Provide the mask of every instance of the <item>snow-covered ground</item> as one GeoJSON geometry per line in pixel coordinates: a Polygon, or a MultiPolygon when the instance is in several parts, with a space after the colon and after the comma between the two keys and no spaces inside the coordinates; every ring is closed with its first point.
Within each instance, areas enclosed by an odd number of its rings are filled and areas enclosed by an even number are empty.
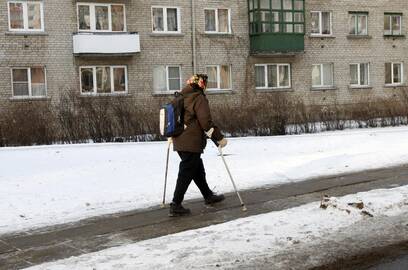
{"type": "MultiPolygon", "coordinates": [[[[146,143],[102,144],[0,148],[0,234],[74,221],[89,217],[161,204],[166,154],[166,142],[146,143]]],[[[408,127],[354,130],[305,135],[237,138],[231,139],[224,151],[232,173],[239,188],[244,189],[301,180],[311,177],[349,172],[408,163],[408,127]]],[[[203,156],[209,184],[216,192],[228,192],[233,190],[221,159],[215,147],[210,144],[203,156]]],[[[176,180],[179,158],[173,151],[170,158],[169,177],[167,197],[170,201],[176,180]]],[[[192,183],[186,198],[200,197],[198,190],[192,183]]]]}
{"type": "MultiPolygon", "coordinates": [[[[257,257],[268,258],[292,248],[296,248],[300,243],[303,247],[316,243],[322,238],[332,238],[335,246],[337,241],[345,240],[352,243],[352,225],[360,222],[359,227],[367,228],[365,233],[376,239],[378,232],[390,222],[390,217],[408,213],[408,186],[386,190],[378,190],[337,198],[331,198],[326,209],[319,208],[319,202],[311,203],[295,208],[240,219],[226,223],[166,236],[84,255],[28,268],[32,270],[81,270],[96,269],[100,270],[125,269],[221,269],[232,267],[240,269],[239,264],[243,265],[257,257]],[[372,232],[364,224],[374,222],[377,232],[372,232]],[[363,203],[360,207],[350,206],[349,203],[359,203],[363,203]]],[[[277,266],[277,262],[273,262],[266,269],[282,269],[277,266]]],[[[325,252],[316,249],[312,257],[325,252]]],[[[305,265],[305,257],[300,262],[305,265]]]]}

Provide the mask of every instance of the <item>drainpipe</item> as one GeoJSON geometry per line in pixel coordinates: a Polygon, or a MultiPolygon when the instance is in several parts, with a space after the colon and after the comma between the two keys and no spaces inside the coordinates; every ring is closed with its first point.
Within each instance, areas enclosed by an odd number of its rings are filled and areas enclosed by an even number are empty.
{"type": "Polygon", "coordinates": [[[193,74],[196,74],[196,39],[195,16],[195,1],[193,0],[191,0],[191,7],[192,25],[192,60],[193,74]]]}

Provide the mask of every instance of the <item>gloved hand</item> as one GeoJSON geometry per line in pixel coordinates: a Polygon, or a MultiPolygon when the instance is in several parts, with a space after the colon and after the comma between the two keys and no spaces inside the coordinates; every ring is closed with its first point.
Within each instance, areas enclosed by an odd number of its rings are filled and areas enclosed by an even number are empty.
{"type": "Polygon", "coordinates": [[[168,137],[168,138],[167,140],[170,145],[171,143],[172,145],[173,141],[172,137],[168,137]]]}
{"type": "Polygon", "coordinates": [[[228,142],[226,138],[221,139],[223,140],[217,141],[217,142],[219,146],[219,147],[224,148],[227,144],[228,142]]]}

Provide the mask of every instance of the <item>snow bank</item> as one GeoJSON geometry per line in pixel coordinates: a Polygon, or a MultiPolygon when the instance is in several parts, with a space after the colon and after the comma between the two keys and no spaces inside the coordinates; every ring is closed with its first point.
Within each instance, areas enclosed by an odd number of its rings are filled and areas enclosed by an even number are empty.
{"type": "MultiPolygon", "coordinates": [[[[29,268],[31,270],[68,270],[72,269],[81,270],[96,269],[100,270],[119,269],[217,269],[217,266],[234,265],[250,260],[256,257],[272,256],[300,243],[315,242],[327,234],[336,235],[336,231],[341,230],[343,238],[346,228],[357,222],[382,216],[394,216],[408,212],[408,185],[390,190],[378,190],[350,195],[340,198],[331,198],[329,205],[326,209],[319,208],[319,202],[312,203],[291,209],[244,218],[229,222],[200,229],[188,231],[101,251],[29,268]],[[361,202],[365,205],[362,209],[348,205],[357,202],[361,202]],[[366,215],[364,211],[369,212],[373,217],[366,215]]],[[[381,228],[382,223],[378,223],[376,228],[381,228]]],[[[376,237],[374,232],[371,237],[376,237]]]]}
{"type": "MultiPolygon", "coordinates": [[[[166,155],[166,142],[148,142],[145,143],[99,144],[5,148],[0,148],[0,234],[75,221],[88,217],[147,207],[160,204],[163,186],[166,155]]],[[[252,137],[231,139],[225,150],[226,158],[238,187],[242,189],[246,189],[301,180],[311,177],[336,174],[408,163],[408,127],[364,130],[353,130],[315,134],[268,137],[252,137]]],[[[218,192],[229,192],[233,189],[217,149],[210,144],[203,157],[206,168],[209,186],[218,192]]],[[[179,158],[173,151],[170,158],[169,177],[167,197],[170,201],[176,180],[179,158]]],[[[192,184],[185,198],[197,198],[201,196],[197,188],[192,184]]]]}

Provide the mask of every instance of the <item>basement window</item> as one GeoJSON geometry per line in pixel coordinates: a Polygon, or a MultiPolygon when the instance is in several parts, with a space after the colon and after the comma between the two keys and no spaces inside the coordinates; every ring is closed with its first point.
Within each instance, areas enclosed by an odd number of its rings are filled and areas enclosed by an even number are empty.
{"type": "Polygon", "coordinates": [[[81,94],[88,95],[120,94],[127,93],[127,66],[85,66],[80,68],[80,84],[81,94]]]}
{"type": "Polygon", "coordinates": [[[46,73],[44,67],[32,67],[28,68],[11,68],[12,78],[12,87],[13,97],[46,97],[46,73]]]}

